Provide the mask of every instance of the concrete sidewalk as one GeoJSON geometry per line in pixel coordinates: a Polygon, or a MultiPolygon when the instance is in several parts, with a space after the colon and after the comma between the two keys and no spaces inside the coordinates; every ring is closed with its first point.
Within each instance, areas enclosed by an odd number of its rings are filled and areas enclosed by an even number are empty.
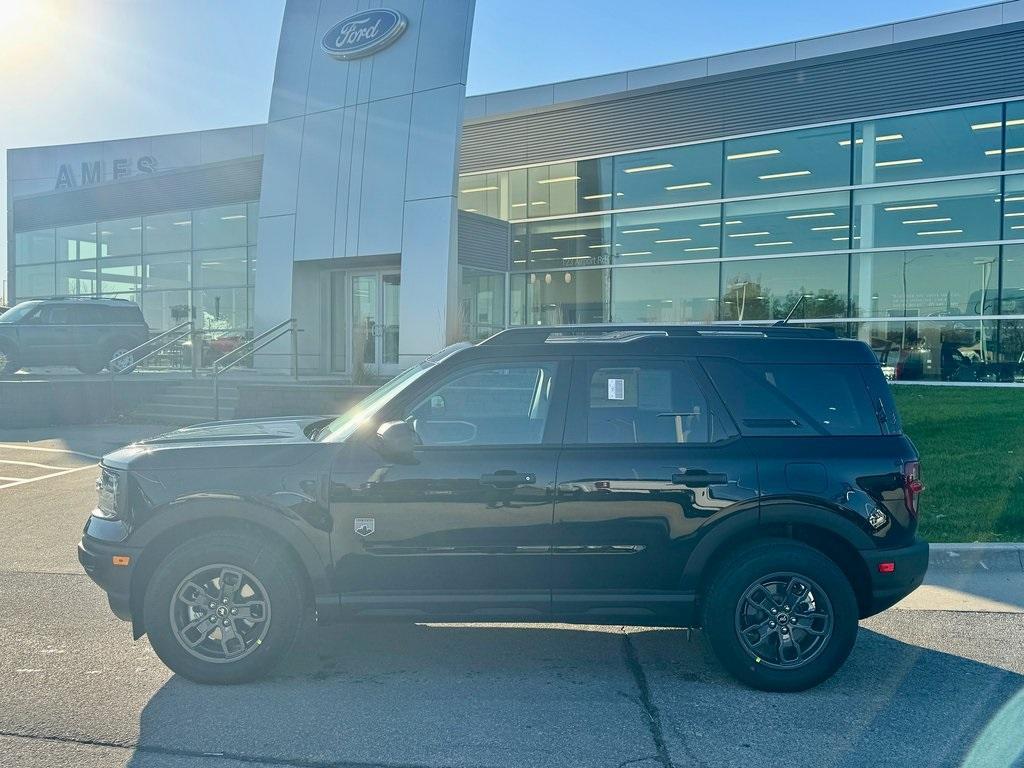
{"type": "Polygon", "coordinates": [[[1024,543],[1004,544],[935,544],[931,546],[929,568],[924,584],[913,593],[896,605],[897,609],[1013,613],[1024,613],[1024,543]]]}

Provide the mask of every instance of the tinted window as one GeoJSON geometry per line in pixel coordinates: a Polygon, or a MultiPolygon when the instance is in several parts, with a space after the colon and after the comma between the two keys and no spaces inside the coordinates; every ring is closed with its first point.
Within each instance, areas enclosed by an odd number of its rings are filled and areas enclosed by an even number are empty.
{"type": "Polygon", "coordinates": [[[553,362],[536,362],[481,366],[459,372],[434,389],[411,410],[408,416],[425,446],[459,445],[524,445],[541,443],[551,403],[556,366],[553,362]]]}
{"type": "Polygon", "coordinates": [[[48,325],[58,325],[71,324],[73,321],[71,315],[72,307],[65,305],[49,305],[42,308],[39,315],[41,324],[48,325]]]}
{"type": "Polygon", "coordinates": [[[686,361],[625,359],[620,361],[593,361],[585,363],[587,388],[582,414],[577,411],[573,426],[573,442],[580,441],[592,444],[703,444],[722,439],[725,435],[713,415],[708,401],[686,361]]]}
{"type": "Polygon", "coordinates": [[[782,436],[809,435],[878,435],[880,428],[872,402],[857,366],[846,365],[792,364],[742,364],[733,360],[706,358],[701,361],[744,434],[782,436]]]}

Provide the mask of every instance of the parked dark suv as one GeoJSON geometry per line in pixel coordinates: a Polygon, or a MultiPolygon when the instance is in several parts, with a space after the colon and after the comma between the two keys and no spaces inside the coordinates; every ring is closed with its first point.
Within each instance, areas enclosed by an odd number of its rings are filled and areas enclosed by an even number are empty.
{"type": "Polygon", "coordinates": [[[527,328],[504,331],[480,344],[452,346],[401,374],[340,418],[235,421],[190,427],[111,453],[102,460],[98,507],[87,523],[78,553],[85,570],[107,591],[114,614],[132,621],[135,638],[147,632],[158,655],[177,673],[203,682],[236,682],[260,676],[288,652],[312,612],[319,620],[540,621],[702,627],[725,668],[748,685],[771,690],[799,690],[819,683],[840,667],[853,645],[859,621],[894,604],[922,583],[929,546],[916,536],[920,483],[917,451],[905,436],[878,363],[866,343],[788,327],[614,327],[594,328],[527,328]]]}
{"type": "Polygon", "coordinates": [[[84,373],[95,373],[106,367],[114,357],[119,370],[130,368],[134,361],[127,357],[118,357],[149,340],[149,329],[137,304],[121,299],[69,299],[24,301],[0,315],[0,375],[13,373],[24,366],[74,366],[84,373]]]}

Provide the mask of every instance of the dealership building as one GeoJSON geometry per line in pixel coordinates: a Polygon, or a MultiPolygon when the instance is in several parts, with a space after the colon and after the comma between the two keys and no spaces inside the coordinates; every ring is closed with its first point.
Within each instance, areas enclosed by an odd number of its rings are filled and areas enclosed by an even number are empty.
{"type": "MultiPolygon", "coordinates": [[[[787,317],[869,342],[887,365],[904,364],[907,378],[937,379],[953,377],[957,358],[1016,365],[1024,352],[1024,0],[659,66],[466,98],[465,91],[473,0],[388,0],[384,9],[360,0],[289,0],[286,6],[268,122],[256,126],[8,151],[9,292],[15,300],[59,295],[116,296],[137,301],[154,331],[192,319],[212,333],[252,335],[294,316],[300,327],[300,367],[304,372],[347,377],[358,367],[386,376],[457,338],[482,338],[504,327],[539,324],[736,322],[756,326],[787,317]]],[[[258,357],[259,367],[284,368],[285,348],[258,357]]]]}

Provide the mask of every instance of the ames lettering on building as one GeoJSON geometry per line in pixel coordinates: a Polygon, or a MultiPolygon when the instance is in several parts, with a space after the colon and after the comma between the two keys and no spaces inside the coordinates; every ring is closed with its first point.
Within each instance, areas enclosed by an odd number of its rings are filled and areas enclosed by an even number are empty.
{"type": "Polygon", "coordinates": [[[340,60],[348,60],[368,56],[388,46],[400,37],[407,27],[407,19],[400,13],[390,9],[381,8],[369,10],[346,18],[336,24],[327,31],[322,40],[322,47],[326,53],[340,60]]]}
{"type": "Polygon", "coordinates": [[[157,170],[158,164],[156,158],[150,155],[143,155],[136,159],[130,158],[116,158],[108,165],[106,161],[100,160],[82,162],[77,169],[74,163],[65,163],[60,166],[54,190],[64,190],[93,185],[107,181],[115,181],[137,174],[151,174],[157,170]]]}

